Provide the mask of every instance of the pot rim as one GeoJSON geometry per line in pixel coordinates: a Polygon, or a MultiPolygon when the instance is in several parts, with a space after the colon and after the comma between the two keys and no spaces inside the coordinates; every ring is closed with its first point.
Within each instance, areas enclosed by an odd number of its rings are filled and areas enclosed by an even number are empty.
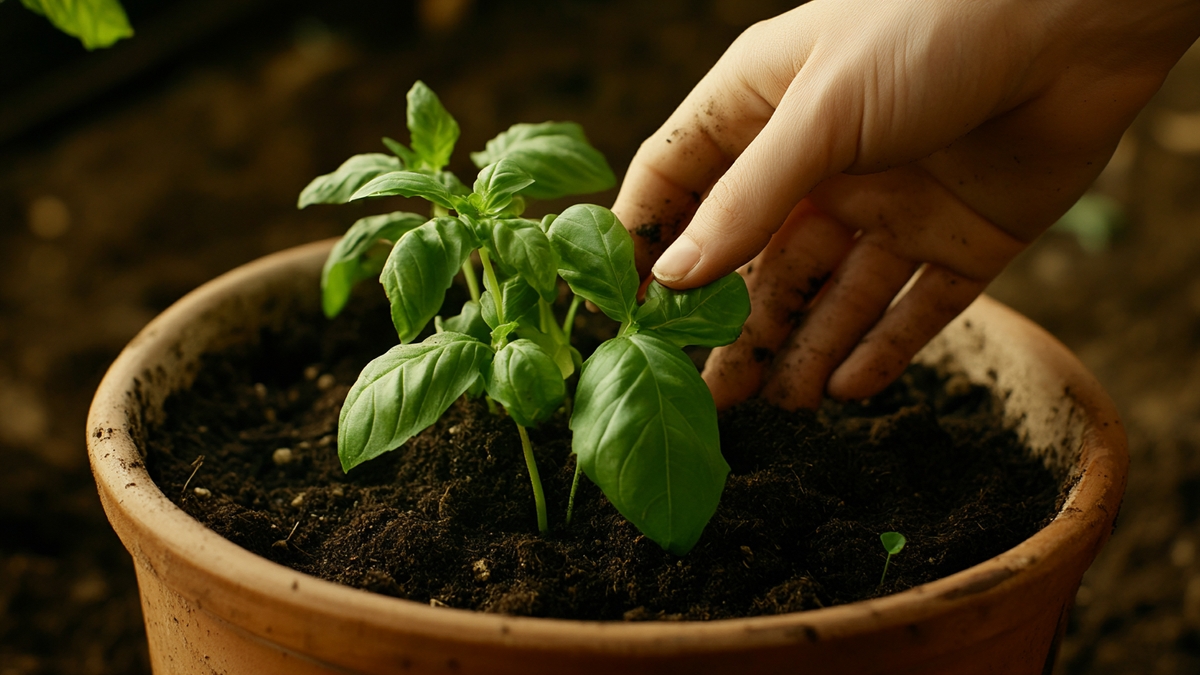
{"type": "Polygon", "coordinates": [[[704,621],[658,622],[612,622],[520,617],[441,607],[371,593],[312,577],[252,554],[208,529],[173,504],[149,478],[136,443],[140,428],[126,404],[137,405],[139,387],[156,355],[178,349],[177,330],[262,274],[290,275],[322,262],[334,240],[325,240],[269,255],[218,277],[185,296],[148,324],[121,353],[101,381],[89,413],[87,438],[92,468],[109,520],[135,559],[170,582],[182,569],[207,575],[205,583],[181,582],[172,587],[224,620],[234,622],[249,604],[281,614],[318,613],[352,622],[361,636],[386,638],[402,632],[423,639],[518,646],[533,650],[559,648],[600,652],[668,655],[682,651],[715,651],[831,639],[885,626],[911,625],[961,608],[982,596],[1009,593],[1029,585],[1069,558],[1086,554],[1085,568],[1107,539],[1123,493],[1128,460],[1124,431],[1112,401],[1085,368],[1063,345],[1023,316],[982,295],[958,320],[1005,332],[1006,343],[1023,343],[1039,360],[1045,379],[1060,381],[1073,407],[1066,415],[1080,426],[1075,435],[1062,442],[1081,443],[1080,476],[1059,514],[1050,524],[1011,550],[958,573],[892,595],[839,606],[780,615],[704,621]]]}

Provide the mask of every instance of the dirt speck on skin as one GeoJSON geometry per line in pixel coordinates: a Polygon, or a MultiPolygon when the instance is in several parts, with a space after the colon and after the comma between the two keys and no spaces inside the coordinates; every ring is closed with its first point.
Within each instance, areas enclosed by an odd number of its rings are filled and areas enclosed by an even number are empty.
{"type": "Polygon", "coordinates": [[[662,234],[663,224],[656,222],[649,222],[641,225],[634,229],[634,233],[645,240],[652,245],[661,243],[662,239],[662,234]]]}
{"type": "Polygon", "coordinates": [[[515,426],[504,415],[490,415],[482,401],[460,399],[438,422],[404,446],[343,474],[332,443],[341,402],[362,365],[391,345],[386,308],[354,306],[331,324],[310,316],[280,334],[264,334],[259,344],[209,358],[191,390],[171,396],[164,425],[150,432],[148,465],[156,481],[184,510],[225,537],[262,556],[327,580],[419,602],[517,615],[606,620],[703,620],[788,612],[850,602],[908,588],[955,572],[994,556],[1030,536],[1056,514],[1062,483],[1031,458],[993,412],[994,402],[985,388],[956,386],[951,394],[932,370],[914,369],[869,403],[826,406],[819,411],[789,412],[752,400],[726,412],[720,419],[722,450],[732,468],[719,508],[695,549],[683,558],[665,552],[618,514],[595,485],[583,479],[570,527],[563,522],[574,466],[566,418],[561,414],[531,433],[550,511],[551,534],[542,538],[536,530],[531,490],[515,426]],[[891,562],[885,586],[877,587],[885,555],[878,534],[892,529],[906,534],[909,546],[891,562]],[[180,490],[200,453],[206,458],[191,484],[210,492],[204,499],[180,490]],[[308,376],[314,364],[337,381],[323,390],[308,376]],[[292,450],[288,463],[275,461],[282,447],[292,450]]]}

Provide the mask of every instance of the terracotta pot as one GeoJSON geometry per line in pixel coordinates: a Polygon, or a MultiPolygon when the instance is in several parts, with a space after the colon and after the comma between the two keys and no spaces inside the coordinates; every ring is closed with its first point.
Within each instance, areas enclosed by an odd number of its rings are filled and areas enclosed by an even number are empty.
{"type": "Polygon", "coordinates": [[[187,296],[146,327],[113,364],[97,393],[88,422],[89,453],[108,518],[135,560],[155,673],[509,673],[521,675],[579,673],[739,673],[1036,674],[1048,672],[1082,575],[1110,534],[1127,477],[1126,439],[1113,404],[1079,362],[1048,334],[997,302],[982,297],[919,356],[922,361],[947,365],[1004,394],[1007,413],[1049,464],[1069,467],[1078,480],[1063,511],[1049,526],[1008,552],[952,576],[895,595],[854,604],[786,615],[710,622],[610,623],[524,618],[433,607],[356,590],[310,577],[253,555],[206,529],[171,503],[149,479],[139,447],[145,428],[160,419],[164,397],[194,379],[200,354],[255,337],[262,325],[279,324],[290,311],[318,308],[318,273],[331,242],[321,242],[273,255],[228,273],[187,296]]]}

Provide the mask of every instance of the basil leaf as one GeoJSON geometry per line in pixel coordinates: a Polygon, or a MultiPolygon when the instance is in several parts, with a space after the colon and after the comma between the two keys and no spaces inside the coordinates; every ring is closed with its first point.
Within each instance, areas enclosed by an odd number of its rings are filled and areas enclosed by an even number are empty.
{"type": "Polygon", "coordinates": [[[481,313],[486,323],[493,328],[504,322],[519,321],[537,325],[537,316],[538,294],[528,283],[518,276],[512,276],[500,282],[500,292],[504,307],[504,316],[500,317],[495,301],[495,296],[492,290],[485,291],[481,297],[481,313]]]}
{"type": "Polygon", "coordinates": [[[321,282],[323,311],[327,317],[332,318],[341,312],[349,297],[353,286],[362,280],[378,276],[382,269],[385,257],[373,256],[373,249],[381,240],[390,243],[396,242],[403,234],[425,223],[428,219],[417,214],[402,212],[393,213],[363,218],[355,222],[331,250],[322,271],[321,282]]]}
{"type": "Polygon", "coordinates": [[[380,278],[391,305],[391,315],[401,342],[410,343],[438,312],[444,300],[445,293],[470,253],[476,246],[473,235],[467,225],[453,217],[440,217],[431,220],[402,236],[396,243],[384,266],[380,278]]]}
{"type": "Polygon", "coordinates": [[[751,308],[747,287],[741,275],[735,272],[702,287],[681,291],[666,288],[655,281],[648,286],[645,303],[638,310],[635,320],[642,329],[653,329],[654,333],[681,348],[690,345],[716,347],[732,343],[739,335],[751,308]]]}
{"type": "Polygon", "coordinates": [[[424,168],[434,172],[440,171],[448,162],[460,133],[459,125],[444,107],[438,98],[428,86],[417,80],[407,94],[407,125],[410,132],[412,149],[419,158],[424,168]]]}
{"type": "Polygon", "coordinates": [[[44,16],[56,27],[65,33],[79,39],[87,50],[112,46],[119,39],[132,37],[134,32],[122,7],[117,0],[21,0],[24,6],[35,13],[44,16]]]}
{"type": "Polygon", "coordinates": [[[465,186],[457,176],[451,172],[447,171],[443,171],[438,173],[435,177],[447,190],[451,194],[457,196],[465,196],[470,194],[471,190],[465,186]]]}
{"type": "Polygon", "coordinates": [[[406,197],[421,197],[433,203],[448,209],[455,209],[459,199],[455,197],[439,179],[427,174],[411,171],[397,170],[379,175],[360,187],[349,197],[350,201],[374,197],[399,195],[406,197]]]}
{"type": "Polygon", "coordinates": [[[574,373],[577,367],[573,356],[578,353],[571,347],[554,314],[549,302],[539,302],[536,322],[531,315],[516,331],[519,337],[533,341],[551,356],[557,365],[564,380],[574,373]]]}
{"type": "Polygon", "coordinates": [[[513,195],[523,188],[533,183],[533,178],[513,161],[503,159],[482,168],[474,184],[474,191],[479,199],[471,201],[483,215],[495,215],[508,207],[513,200],[513,195]]]}
{"type": "Polygon", "coordinates": [[[562,405],[565,395],[565,384],[558,367],[547,353],[530,340],[518,339],[497,351],[489,369],[486,381],[486,390],[489,396],[501,404],[515,421],[522,426],[532,427],[547,419],[562,405]]]}
{"type": "Polygon", "coordinates": [[[519,219],[496,220],[492,230],[494,251],[502,263],[511,268],[535,289],[541,297],[551,303],[556,299],[558,290],[557,279],[558,260],[548,238],[535,221],[519,219]]]}
{"type": "Polygon", "coordinates": [[[395,449],[437,420],[481,375],[490,362],[493,352],[488,346],[467,335],[446,332],[432,336],[420,344],[399,345],[367,364],[348,394],[339,417],[338,452],[342,467],[346,471],[385,452],[395,449]]]}
{"type": "Polygon", "coordinates": [[[583,365],[570,426],[573,431],[573,449],[584,472],[602,491],[619,512],[664,549],[681,556],[694,546],[717,507],[729,468],[720,452],[716,411],[712,396],[690,360],[680,349],[647,331],[605,341],[583,365]]]}
{"type": "Polygon", "coordinates": [[[399,158],[379,153],[370,153],[352,156],[333,172],[319,176],[311,181],[302,191],[299,197],[297,206],[302,209],[311,204],[324,203],[340,204],[349,201],[358,189],[380,175],[399,170],[403,167],[399,158]]]}
{"type": "Polygon", "coordinates": [[[607,189],[616,184],[615,176],[601,153],[589,144],[580,126],[574,123],[548,122],[540,124],[517,124],[488,142],[484,151],[471,154],[472,161],[480,168],[502,159],[513,160],[532,176],[535,182],[522,190],[522,194],[533,199],[553,199],[569,195],[590,193],[607,189]]]}
{"type": "Polygon", "coordinates": [[[490,336],[491,344],[493,347],[502,341],[506,341],[509,335],[513,333],[517,328],[519,324],[515,321],[511,321],[503,324],[493,329],[490,336]]]}
{"type": "Polygon", "coordinates": [[[419,164],[419,160],[416,154],[410,149],[401,143],[388,137],[383,137],[382,142],[391,152],[401,159],[403,166],[400,168],[410,169],[414,168],[419,164]]]}
{"type": "Polygon", "coordinates": [[[490,328],[483,319],[479,303],[472,300],[464,303],[460,314],[445,321],[444,326],[447,331],[466,334],[486,343],[490,340],[490,328]]]}
{"type": "Polygon", "coordinates": [[[637,308],[636,297],[639,281],[635,267],[632,238],[612,212],[600,206],[583,204],[570,207],[552,221],[548,232],[552,247],[559,257],[559,273],[576,294],[593,303],[612,319],[623,323],[631,320],[637,308]]]}

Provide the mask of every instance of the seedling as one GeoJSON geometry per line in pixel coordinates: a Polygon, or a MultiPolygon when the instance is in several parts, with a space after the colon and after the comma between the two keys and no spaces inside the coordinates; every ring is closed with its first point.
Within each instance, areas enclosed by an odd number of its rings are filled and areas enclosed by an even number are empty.
{"type": "Polygon", "coordinates": [[[354,155],[335,171],[315,179],[302,191],[298,207],[392,195],[424,198],[432,204],[430,217],[400,212],[359,219],[330,253],[322,274],[322,304],[330,318],[341,312],[355,283],[379,274],[401,344],[369,363],[348,394],[339,419],[338,452],[344,471],[394,449],[436,421],[459,396],[487,394],[489,405],[498,402],[517,425],[534,494],[539,531],[549,532],[545,501],[527,430],[569,406],[576,467],[596,483],[619,512],[665,549],[681,555],[693,547],[716,508],[729,468],[720,453],[714,400],[682,348],[689,345],[720,346],[735,340],[750,310],[742,277],[734,273],[703,288],[678,293],[652,282],[641,304],[631,236],[609,209],[579,204],[538,221],[521,217],[528,199],[548,199],[603,190],[616,183],[609,166],[575,123],[516,124],[470,156],[480,171],[471,189],[445,169],[459,134],[458,125],[429,88],[418,81],[408,93],[407,118],[411,148],[386,137],[383,142],[393,154],[354,155]],[[621,325],[617,337],[603,343],[584,363],[569,338],[580,300],[588,300],[621,325]],[[471,298],[456,317],[439,317],[446,291],[461,270],[471,298]],[[564,321],[554,313],[560,277],[574,294],[564,321]],[[579,373],[573,406],[568,405],[568,379],[579,373]],[[472,255],[477,253],[483,276],[483,291],[479,286],[472,255]],[[416,344],[432,320],[435,332],[416,344]]]}
{"type": "Polygon", "coordinates": [[[882,533],[880,537],[883,547],[887,552],[887,556],[882,576],[879,585],[882,587],[890,560],[892,556],[898,553],[905,547],[906,539],[904,535],[894,531],[882,533]]]}

